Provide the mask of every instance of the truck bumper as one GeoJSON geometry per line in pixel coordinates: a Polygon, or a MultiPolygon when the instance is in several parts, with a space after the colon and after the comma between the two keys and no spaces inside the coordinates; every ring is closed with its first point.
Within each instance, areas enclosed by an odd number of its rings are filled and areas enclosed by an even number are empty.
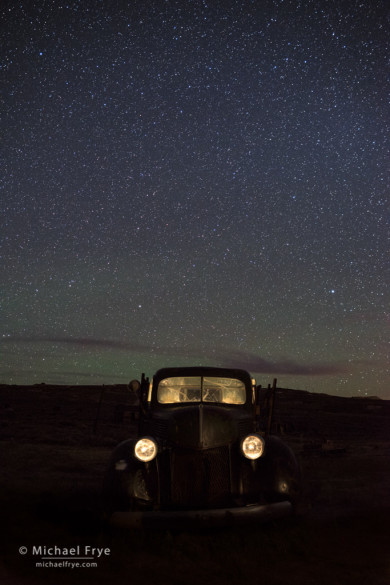
{"type": "Polygon", "coordinates": [[[123,527],[138,527],[182,525],[188,527],[192,525],[197,526],[224,526],[245,524],[252,523],[259,523],[289,515],[292,511],[292,507],[291,503],[286,501],[276,503],[261,505],[253,505],[234,508],[196,510],[154,511],[125,511],[113,513],[110,518],[110,524],[114,526],[123,527]]]}

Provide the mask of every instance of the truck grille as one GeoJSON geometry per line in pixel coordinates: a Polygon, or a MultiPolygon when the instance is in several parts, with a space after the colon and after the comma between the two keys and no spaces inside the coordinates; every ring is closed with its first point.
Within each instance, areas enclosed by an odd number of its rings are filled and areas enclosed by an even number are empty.
{"type": "Polygon", "coordinates": [[[230,466],[229,447],[224,447],[200,451],[192,450],[177,450],[172,453],[171,460],[171,504],[177,507],[200,508],[227,505],[230,499],[230,466]]]}

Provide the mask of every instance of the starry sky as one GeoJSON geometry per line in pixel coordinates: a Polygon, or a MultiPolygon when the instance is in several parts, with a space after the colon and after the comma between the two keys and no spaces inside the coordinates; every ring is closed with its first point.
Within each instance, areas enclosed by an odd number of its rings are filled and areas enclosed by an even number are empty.
{"type": "Polygon", "coordinates": [[[207,365],[245,367],[264,385],[276,377],[280,386],[347,396],[376,395],[390,400],[388,363],[389,315],[388,231],[389,207],[388,11],[385,0],[102,0],[64,1],[6,0],[1,7],[3,158],[1,181],[1,300],[0,382],[15,384],[45,383],[76,384],[123,383],[164,366],[207,365]]]}

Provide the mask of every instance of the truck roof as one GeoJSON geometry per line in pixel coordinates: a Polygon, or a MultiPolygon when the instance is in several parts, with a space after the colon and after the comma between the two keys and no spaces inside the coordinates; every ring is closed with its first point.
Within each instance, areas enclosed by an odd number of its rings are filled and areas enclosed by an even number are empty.
{"type": "Polygon", "coordinates": [[[236,378],[241,380],[245,383],[251,385],[251,377],[247,370],[231,368],[222,368],[210,366],[195,366],[191,367],[184,366],[186,367],[171,367],[159,369],[153,377],[153,381],[159,381],[168,377],[183,376],[206,376],[230,378],[236,378]]]}

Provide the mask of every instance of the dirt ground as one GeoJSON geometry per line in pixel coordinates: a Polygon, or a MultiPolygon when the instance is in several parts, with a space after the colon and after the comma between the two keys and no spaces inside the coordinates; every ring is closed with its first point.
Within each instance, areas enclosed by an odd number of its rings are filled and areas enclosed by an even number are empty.
{"type": "Polygon", "coordinates": [[[304,495],[297,516],[268,524],[220,529],[172,530],[167,527],[152,531],[108,530],[102,525],[100,510],[101,483],[110,453],[115,444],[131,434],[135,424],[126,408],[132,402],[125,389],[120,387],[54,387],[41,385],[32,387],[0,386],[0,465],[1,547],[0,582],[7,585],[95,583],[173,585],[209,582],[216,585],[260,583],[266,585],[390,585],[390,456],[390,402],[377,399],[352,399],[288,390],[278,391],[274,427],[298,454],[304,477],[304,495]],[[97,566],[71,567],[37,566],[47,546],[81,550],[80,556],[91,547],[109,550],[94,560],[97,566]]]}

